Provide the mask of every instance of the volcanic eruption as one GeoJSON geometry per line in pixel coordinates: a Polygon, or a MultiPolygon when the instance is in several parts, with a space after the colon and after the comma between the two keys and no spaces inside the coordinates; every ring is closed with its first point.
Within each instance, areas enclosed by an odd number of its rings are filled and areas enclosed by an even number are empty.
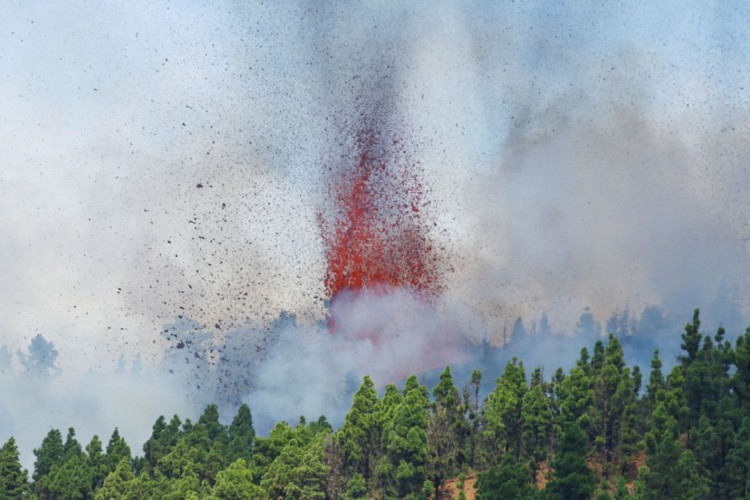
{"type": "MultiPolygon", "coordinates": [[[[428,191],[423,182],[423,166],[411,156],[410,144],[400,136],[387,134],[373,128],[363,128],[356,135],[356,163],[331,177],[327,186],[328,195],[334,206],[333,214],[328,218],[320,216],[321,231],[326,250],[326,271],[324,283],[330,307],[328,325],[330,333],[337,332],[344,316],[351,316],[353,310],[367,310],[376,317],[379,312],[361,306],[364,301],[376,302],[388,295],[401,297],[399,301],[412,302],[411,310],[431,303],[441,291],[439,256],[430,237],[430,225],[436,225],[429,217],[428,191]]],[[[382,337],[396,334],[393,330],[403,330],[411,313],[408,307],[400,309],[394,324],[383,323],[382,318],[371,318],[366,325],[343,334],[379,342],[382,337]]]]}
{"type": "Polygon", "coordinates": [[[389,137],[372,129],[363,129],[357,135],[357,163],[330,180],[328,188],[330,198],[334,201],[335,211],[332,220],[320,217],[323,240],[325,241],[327,264],[324,282],[328,298],[333,304],[341,295],[367,292],[382,294],[397,288],[406,288],[425,300],[433,299],[441,288],[437,254],[430,239],[426,209],[430,203],[425,198],[426,190],[422,181],[422,168],[420,163],[411,159],[406,143],[398,137],[389,137]]]}

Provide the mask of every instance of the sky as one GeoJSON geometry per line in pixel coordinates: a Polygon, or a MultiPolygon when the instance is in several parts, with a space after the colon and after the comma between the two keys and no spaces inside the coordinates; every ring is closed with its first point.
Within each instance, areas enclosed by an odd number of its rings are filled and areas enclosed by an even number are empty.
{"type": "Polygon", "coordinates": [[[111,369],[121,355],[157,364],[165,347],[161,329],[180,315],[207,326],[219,337],[229,328],[264,325],[285,310],[312,324],[325,316],[324,249],[317,218],[331,206],[324,187],[332,174],[353,161],[355,133],[375,115],[407,136],[410,153],[422,166],[436,228],[432,238],[445,251],[443,306],[477,338],[495,339],[519,316],[532,320],[547,312],[560,333],[568,333],[587,306],[603,321],[612,311],[658,304],[686,323],[694,307],[702,307],[710,324],[740,325],[750,317],[749,136],[750,86],[750,6],[742,1],[652,2],[414,2],[106,1],[4,1],[0,3],[0,299],[0,341],[14,353],[40,332],[59,349],[63,374],[111,369]]]}

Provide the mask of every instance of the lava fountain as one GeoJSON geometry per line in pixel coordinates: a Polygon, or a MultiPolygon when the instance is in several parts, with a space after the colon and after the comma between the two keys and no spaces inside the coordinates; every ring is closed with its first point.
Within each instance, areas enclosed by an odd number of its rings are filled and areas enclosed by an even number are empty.
{"type": "Polygon", "coordinates": [[[343,172],[328,185],[329,195],[335,201],[336,211],[332,220],[321,219],[321,227],[326,248],[327,266],[324,284],[329,299],[333,304],[341,294],[366,292],[385,293],[394,288],[407,288],[427,300],[437,295],[441,288],[437,255],[430,240],[425,210],[430,203],[424,199],[426,191],[421,180],[422,168],[418,162],[410,160],[404,143],[398,138],[388,139],[387,144],[382,136],[371,130],[363,130],[357,136],[358,160],[354,168],[343,172]]]}
{"type": "Polygon", "coordinates": [[[329,330],[336,333],[346,324],[352,324],[348,317],[363,310],[362,303],[379,304],[360,323],[360,328],[345,328],[344,336],[365,339],[378,343],[386,337],[409,333],[415,326],[409,318],[414,310],[428,308],[442,290],[440,258],[430,238],[430,228],[437,225],[429,217],[428,191],[422,181],[423,173],[422,165],[411,158],[408,145],[402,138],[386,136],[372,129],[364,129],[358,133],[356,163],[330,180],[327,187],[329,197],[334,203],[334,212],[330,218],[320,217],[321,230],[326,249],[327,266],[324,283],[330,305],[329,330]],[[382,299],[389,297],[398,302],[412,302],[411,306],[396,308],[384,307],[382,299]],[[387,319],[381,318],[386,309],[402,311],[387,319]]]}

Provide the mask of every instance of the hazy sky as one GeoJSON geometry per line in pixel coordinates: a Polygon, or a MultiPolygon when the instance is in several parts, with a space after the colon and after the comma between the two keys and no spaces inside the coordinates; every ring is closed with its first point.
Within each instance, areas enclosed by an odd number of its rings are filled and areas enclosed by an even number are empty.
{"type": "Polygon", "coordinates": [[[329,167],[351,159],[351,142],[375,89],[390,88],[394,118],[407,130],[432,190],[434,213],[442,229],[434,235],[447,249],[445,301],[463,304],[492,328],[521,314],[535,317],[547,310],[568,322],[589,305],[601,316],[619,307],[661,303],[682,314],[696,306],[718,310],[717,293],[727,289],[747,316],[750,242],[748,187],[750,84],[749,6],[744,1],[617,2],[311,2],[5,1],[0,2],[0,344],[18,349],[39,331],[61,348],[63,362],[85,368],[110,363],[122,351],[156,354],[160,326],[178,314],[218,327],[267,320],[285,309],[312,318],[321,317],[324,263],[316,216],[326,204],[321,187],[329,167]]]}

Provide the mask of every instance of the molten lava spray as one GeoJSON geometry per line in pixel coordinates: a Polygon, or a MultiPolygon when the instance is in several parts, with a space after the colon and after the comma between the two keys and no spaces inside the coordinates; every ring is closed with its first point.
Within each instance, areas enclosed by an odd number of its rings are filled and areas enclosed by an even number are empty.
{"type": "Polygon", "coordinates": [[[421,179],[421,164],[409,159],[404,142],[396,138],[386,138],[372,130],[362,130],[357,137],[358,160],[354,168],[343,172],[329,184],[329,195],[334,201],[336,210],[332,222],[321,217],[321,226],[327,254],[325,286],[328,297],[332,303],[344,292],[359,294],[363,292],[384,293],[397,288],[407,288],[426,300],[434,297],[441,289],[438,258],[429,238],[425,209],[429,203],[425,199],[425,189],[421,179]]]}

